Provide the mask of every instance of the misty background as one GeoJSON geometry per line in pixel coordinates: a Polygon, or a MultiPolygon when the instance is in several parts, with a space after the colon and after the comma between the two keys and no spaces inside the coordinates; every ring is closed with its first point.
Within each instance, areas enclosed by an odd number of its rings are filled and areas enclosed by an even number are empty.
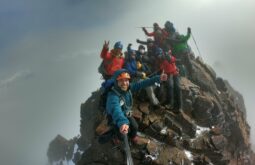
{"type": "MultiPolygon", "coordinates": [[[[247,120],[251,127],[251,138],[254,150],[255,138],[255,123],[252,118],[255,114],[254,100],[255,80],[253,73],[255,69],[254,61],[255,35],[255,1],[249,0],[150,0],[144,1],[140,0],[41,0],[0,0],[0,160],[1,164],[16,165],[47,165],[47,159],[46,153],[49,143],[58,133],[69,139],[79,134],[80,114],[80,104],[86,101],[93,91],[98,89],[102,81],[96,70],[101,61],[100,54],[105,39],[110,41],[110,48],[117,41],[122,41],[125,49],[129,42],[134,44],[133,48],[138,48],[135,42],[137,38],[144,40],[147,38],[139,26],[150,26],[156,21],[162,28],[167,20],[172,21],[179,32],[186,34],[187,27],[191,27],[192,33],[197,43],[203,60],[213,67],[218,76],[228,80],[233,87],[244,96],[247,113],[247,120]]],[[[188,41],[197,57],[199,55],[192,38],[188,41]]]]}

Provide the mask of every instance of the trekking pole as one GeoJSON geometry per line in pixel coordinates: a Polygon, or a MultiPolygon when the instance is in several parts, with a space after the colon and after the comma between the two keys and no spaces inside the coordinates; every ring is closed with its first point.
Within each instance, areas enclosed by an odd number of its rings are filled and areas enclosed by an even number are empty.
{"type": "Polygon", "coordinates": [[[144,27],[140,26],[142,27],[135,27],[138,28],[154,28],[152,27],[144,27]]]}
{"type": "Polygon", "coordinates": [[[191,34],[192,38],[195,44],[199,54],[199,56],[203,57],[202,56],[198,47],[195,39],[192,33],[191,34]]]}
{"type": "Polygon", "coordinates": [[[134,165],[133,162],[132,156],[131,155],[130,146],[129,146],[127,134],[122,135],[124,136],[125,151],[126,153],[127,165],[134,165]]]}

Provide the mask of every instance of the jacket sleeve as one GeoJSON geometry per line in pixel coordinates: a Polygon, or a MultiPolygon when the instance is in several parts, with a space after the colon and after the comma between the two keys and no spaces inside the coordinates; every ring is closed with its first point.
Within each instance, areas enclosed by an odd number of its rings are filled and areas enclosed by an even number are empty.
{"type": "Polygon", "coordinates": [[[133,83],[130,85],[130,88],[132,92],[135,91],[137,91],[143,88],[144,88],[154,85],[154,83],[158,82],[159,84],[160,80],[160,76],[158,75],[157,75],[153,77],[139,82],[133,83]]]}
{"type": "Polygon", "coordinates": [[[146,29],[147,28],[143,28],[144,33],[148,36],[154,36],[154,32],[149,33],[146,29]]]}
{"type": "Polygon", "coordinates": [[[119,128],[124,124],[128,124],[129,126],[129,121],[126,117],[121,108],[120,104],[120,100],[119,96],[117,96],[114,92],[110,91],[107,96],[106,109],[107,114],[111,115],[112,118],[115,125],[116,124],[119,128]]]}
{"type": "Polygon", "coordinates": [[[187,35],[181,38],[181,42],[187,42],[188,38],[189,39],[191,35],[189,32],[187,35]]]}
{"type": "Polygon", "coordinates": [[[155,33],[153,32],[149,33],[146,31],[145,35],[146,33],[146,35],[152,37],[150,36],[155,36],[155,33]]]}
{"type": "Polygon", "coordinates": [[[146,41],[137,40],[137,43],[144,45],[148,45],[148,42],[146,41]]]}
{"type": "Polygon", "coordinates": [[[102,48],[104,49],[102,49],[100,57],[103,59],[110,59],[111,57],[111,55],[109,51],[108,53],[108,49],[104,47],[102,48]]]}

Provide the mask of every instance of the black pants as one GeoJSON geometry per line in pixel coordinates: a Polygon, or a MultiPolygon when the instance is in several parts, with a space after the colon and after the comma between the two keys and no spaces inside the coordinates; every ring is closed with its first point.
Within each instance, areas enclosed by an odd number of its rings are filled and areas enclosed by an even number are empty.
{"type": "Polygon", "coordinates": [[[173,96],[175,99],[174,103],[174,107],[179,110],[180,109],[182,108],[182,95],[180,85],[180,80],[179,76],[173,76],[173,88],[174,86],[173,92],[174,90],[173,94],[174,92],[173,96]]]}
{"type": "Polygon", "coordinates": [[[186,74],[187,78],[191,79],[192,75],[193,72],[191,59],[192,59],[192,53],[191,55],[190,51],[185,51],[187,52],[181,52],[183,53],[176,54],[176,59],[181,60],[177,62],[177,65],[182,66],[180,65],[184,65],[186,74]]]}
{"type": "Polygon", "coordinates": [[[165,88],[167,92],[166,96],[166,100],[163,100],[163,104],[165,103],[169,104],[175,108],[175,109],[179,109],[182,108],[182,96],[180,86],[180,81],[179,76],[168,75],[168,80],[165,82],[163,82],[160,91],[161,89],[161,93],[165,92],[165,88]]]}

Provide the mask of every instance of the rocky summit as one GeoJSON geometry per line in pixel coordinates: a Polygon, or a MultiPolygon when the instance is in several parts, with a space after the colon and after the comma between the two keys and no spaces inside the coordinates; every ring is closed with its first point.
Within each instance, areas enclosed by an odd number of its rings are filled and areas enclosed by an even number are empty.
{"type": "MultiPolygon", "coordinates": [[[[159,165],[252,165],[255,161],[255,155],[251,148],[250,137],[250,128],[246,120],[246,112],[242,95],[233,89],[227,81],[217,75],[213,69],[208,64],[204,63],[201,57],[196,57],[191,53],[184,64],[188,72],[188,76],[182,76],[180,81],[182,97],[182,109],[178,114],[172,107],[164,106],[152,106],[146,96],[145,92],[142,91],[134,95],[133,115],[139,125],[138,139],[136,143],[129,142],[132,158],[135,165],[144,165],[148,164],[159,165]]],[[[107,124],[107,119],[99,105],[100,99],[102,92],[97,90],[81,105],[80,112],[80,135],[68,140],[59,135],[50,142],[47,154],[50,164],[55,165],[73,164],[78,165],[122,165],[126,164],[126,156],[125,152],[126,148],[123,141],[115,142],[111,129],[107,124]]],[[[158,98],[165,97],[157,95],[158,98]]]]}

